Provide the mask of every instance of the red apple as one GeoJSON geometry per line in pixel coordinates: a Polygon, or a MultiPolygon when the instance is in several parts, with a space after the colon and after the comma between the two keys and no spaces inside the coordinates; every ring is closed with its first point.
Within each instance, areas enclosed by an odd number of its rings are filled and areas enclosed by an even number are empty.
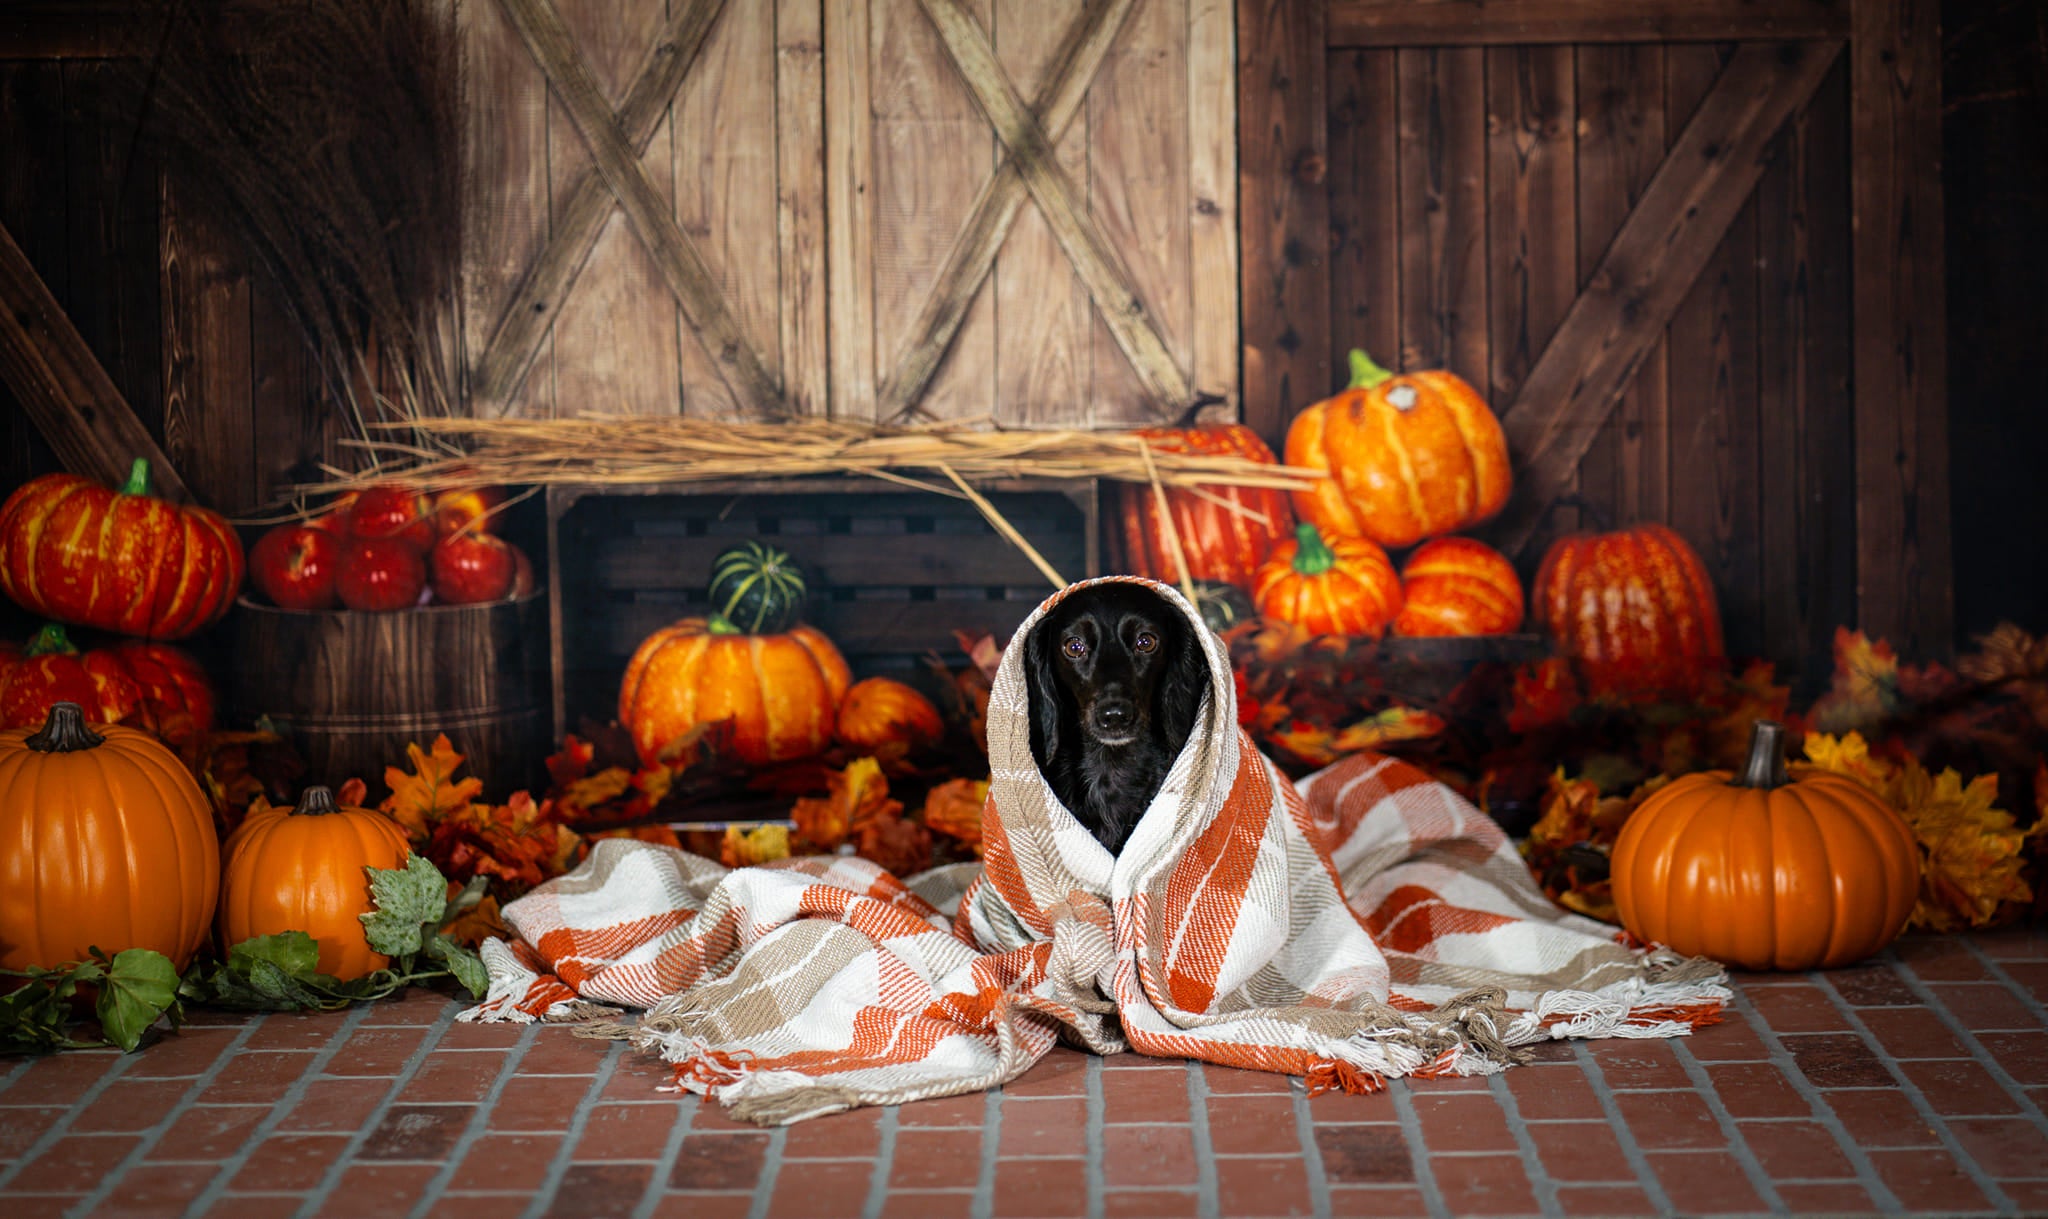
{"type": "Polygon", "coordinates": [[[496,519],[495,512],[505,501],[503,489],[493,486],[480,486],[442,491],[433,498],[435,525],[438,538],[446,538],[465,529],[488,532],[493,530],[496,519]]]}
{"type": "Polygon", "coordinates": [[[338,538],[350,536],[349,512],[360,496],[359,492],[344,492],[328,504],[325,511],[304,521],[305,526],[326,532],[338,538]]]}
{"type": "Polygon", "coordinates": [[[443,539],[433,549],[430,559],[434,594],[437,601],[447,604],[473,604],[501,600],[511,593],[517,573],[517,561],[513,548],[497,536],[475,530],[468,530],[443,539]]]}
{"type": "Polygon", "coordinates": [[[337,587],[341,602],[349,609],[363,611],[391,611],[409,608],[419,603],[427,581],[426,565],[420,553],[407,542],[394,538],[353,538],[343,544],[337,587]]]}
{"type": "Polygon", "coordinates": [[[280,608],[299,610],[329,610],[337,605],[337,572],[343,543],[330,532],[305,524],[283,524],[266,531],[250,551],[248,561],[249,574],[263,595],[280,608]]]}
{"type": "Polygon", "coordinates": [[[435,541],[432,504],[426,496],[412,489],[398,486],[380,486],[366,489],[347,509],[346,529],[353,536],[366,539],[398,539],[412,547],[423,557],[435,541]]]}

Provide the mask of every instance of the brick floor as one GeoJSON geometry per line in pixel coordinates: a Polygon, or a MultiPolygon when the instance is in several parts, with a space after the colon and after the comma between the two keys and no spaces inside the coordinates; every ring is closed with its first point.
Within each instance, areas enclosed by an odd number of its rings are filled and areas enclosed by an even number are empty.
{"type": "Polygon", "coordinates": [[[576,1039],[564,1028],[457,1025],[458,1004],[427,992],[338,1014],[248,1018],[212,1013],[136,1055],[93,1052],[0,1061],[0,1216],[509,1216],[646,1217],[1414,1215],[2022,1214],[2048,1212],[2048,930],[1907,939],[1877,961],[1824,975],[1742,975],[1729,1019],[1686,1040],[1544,1045],[1536,1063],[1490,1078],[1400,1083],[1375,1096],[1309,1096],[1291,1079],[1129,1056],[1104,1061],[1062,1049],[1004,1091],[840,1115],[772,1132],[733,1122],[715,1107],[655,1091],[660,1067],[616,1044],[576,1039]]]}

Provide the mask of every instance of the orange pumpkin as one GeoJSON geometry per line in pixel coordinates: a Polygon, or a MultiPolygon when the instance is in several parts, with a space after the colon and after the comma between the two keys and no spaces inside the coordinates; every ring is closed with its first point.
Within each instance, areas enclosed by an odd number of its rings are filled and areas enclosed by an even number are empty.
{"type": "Polygon", "coordinates": [[[1624,826],[1610,857],[1613,894],[1623,924],[1637,937],[1748,969],[1802,970],[1842,966],[1876,953],[1900,934],[1915,905],[1920,879],[1920,852],[1913,832],[1891,807],[1854,779],[1822,771],[1790,778],[1783,759],[1784,727],[1760,721],[1753,730],[1750,756],[1742,776],[1713,772],[1682,776],[1646,799],[1624,826]]]}
{"type": "Polygon", "coordinates": [[[944,723],[936,707],[917,690],[899,681],[877,677],[863,680],[850,687],[839,707],[836,732],[839,741],[857,749],[872,750],[897,742],[912,749],[930,748],[944,737],[944,723]]]}
{"type": "Polygon", "coordinates": [[[405,830],[382,812],[338,805],[329,787],[307,787],[297,805],[259,808],[244,820],[225,845],[225,875],[219,919],[223,943],[231,945],[249,938],[297,930],[312,935],[318,946],[318,970],[346,982],[386,967],[389,958],[370,949],[360,916],[371,910],[371,893],[365,868],[394,869],[403,867],[410,850],[405,830]]]}
{"type": "Polygon", "coordinates": [[[1296,539],[1281,544],[1257,574],[1253,599],[1260,615],[1297,625],[1314,634],[1379,637],[1400,609],[1403,601],[1399,579],[1388,556],[1377,544],[1362,538],[1338,537],[1325,540],[1312,523],[1299,524],[1296,539]]]}
{"type": "Polygon", "coordinates": [[[839,706],[851,683],[849,668],[828,637],[805,624],[778,635],[744,635],[720,617],[683,619],[648,636],[629,661],[619,698],[619,721],[630,730],[643,762],[653,765],[667,745],[704,723],[728,722],[734,755],[756,765],[802,757],[821,751],[831,742],[839,706]]]}
{"type": "Polygon", "coordinates": [[[1402,570],[1403,606],[1392,627],[1396,635],[1414,637],[1507,635],[1520,626],[1524,613],[1522,585],[1511,563],[1501,553],[1473,539],[1447,536],[1423,544],[1410,555],[1402,570]]]}
{"type": "Polygon", "coordinates": [[[1550,546],[1535,577],[1531,600],[1533,617],[1573,661],[1590,693],[1639,700],[1686,697],[1696,692],[1726,661],[1715,593],[1700,559],[1680,535],[1660,524],[1647,524],[1613,533],[1566,535],[1550,546]]]}
{"type": "Polygon", "coordinates": [[[138,946],[163,953],[182,970],[207,937],[219,894],[221,863],[211,804],[176,756],[149,734],[118,724],[91,729],[77,703],[57,703],[39,729],[0,730],[0,969],[49,968],[84,959],[95,946],[109,955],[138,946]]]}
{"type": "MultiPolygon", "coordinates": [[[[1162,514],[1158,495],[1149,484],[1119,484],[1116,491],[1122,528],[1119,561],[1124,571],[1178,584],[1183,576],[1164,522],[1170,515],[1191,581],[1214,581],[1247,587],[1275,544],[1289,536],[1296,520],[1287,493],[1275,489],[1225,485],[1204,486],[1199,491],[1173,487],[1165,489],[1166,513],[1162,514]]],[[[1271,448],[1251,429],[1238,423],[1196,427],[1142,429],[1134,433],[1157,451],[1231,456],[1269,464],[1276,462],[1271,448]]]]}
{"type": "Polygon", "coordinates": [[[1507,501],[1512,486],[1506,442],[1498,420],[1470,385],[1450,372],[1433,370],[1397,375],[1377,366],[1360,350],[1351,351],[1352,378],[1344,392],[1303,409],[1291,424],[1285,446],[1286,464],[1328,471],[1331,477],[1310,491],[1292,493],[1298,514],[1329,536],[1365,537],[1389,548],[1404,548],[1422,539],[1474,526],[1496,514],[1507,501]]]}
{"type": "Polygon", "coordinates": [[[69,640],[62,625],[47,624],[24,652],[9,645],[0,646],[0,728],[31,727],[41,724],[56,701],[80,702],[90,723],[122,723],[142,729],[180,750],[195,745],[212,729],[214,695],[204,671],[191,656],[171,645],[131,640],[81,653],[69,640]]]}

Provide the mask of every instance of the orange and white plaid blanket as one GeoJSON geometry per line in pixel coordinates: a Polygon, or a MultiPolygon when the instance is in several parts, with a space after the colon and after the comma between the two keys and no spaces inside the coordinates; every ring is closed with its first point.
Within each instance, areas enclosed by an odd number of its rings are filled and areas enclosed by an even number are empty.
{"type": "MultiPolygon", "coordinates": [[[[1123,852],[1113,858],[1057,801],[1031,757],[1021,646],[1005,653],[988,708],[991,792],[983,817],[985,862],[899,879],[858,858],[827,856],[735,871],[667,847],[603,840],[581,867],[505,907],[519,941],[486,943],[491,992],[465,1019],[576,1019],[608,1007],[645,1008],[637,1024],[610,1029],[673,1062],[678,1085],[723,1101],[737,1117],[775,1125],[861,1105],[894,1103],[992,1088],[1021,1074],[1062,1038],[1102,1054],[1128,1051],[1306,1076],[1312,1088],[1376,1089],[1389,1076],[1494,1073],[1522,1057],[1516,1048],[1549,1038],[1680,1035],[1711,1019],[1730,996],[1718,965],[1627,947],[1612,928],[1559,910],[1542,895],[1498,825],[1451,790],[1397,759],[1360,754],[1292,785],[1237,728],[1227,651],[1174,589],[1150,584],[1190,618],[1207,651],[1213,680],[1193,735],[1123,852]]],[[[1049,599],[1018,629],[1020,639],[1075,585],[1049,599]]]]}

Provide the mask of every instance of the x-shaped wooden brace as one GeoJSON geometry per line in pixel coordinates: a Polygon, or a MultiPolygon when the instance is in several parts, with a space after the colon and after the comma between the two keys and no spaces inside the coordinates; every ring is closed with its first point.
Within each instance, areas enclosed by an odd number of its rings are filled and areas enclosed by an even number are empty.
{"type": "Polygon", "coordinates": [[[1151,399],[1164,413],[1177,414],[1191,402],[1193,392],[1132,284],[1132,278],[1079,200],[1078,190],[1056,159],[1054,147],[1078,112],[1095,75],[1134,4],[1134,0],[1112,0],[1089,9],[1075,22],[1051,63],[1037,106],[1026,106],[963,0],[920,0],[954,64],[1008,152],[982,190],[911,332],[914,337],[880,388],[876,415],[894,421],[913,413],[993,263],[1028,191],[1151,399]]]}
{"type": "Polygon", "coordinates": [[[738,401],[761,414],[779,413],[785,408],[781,386],[748,341],[711,272],[648,177],[640,158],[722,11],[726,0],[688,0],[678,6],[617,112],[607,101],[552,0],[499,0],[590,149],[595,167],[568,189],[551,238],[534,261],[497,323],[473,379],[476,399],[501,402],[518,386],[617,201],[738,401]]]}

